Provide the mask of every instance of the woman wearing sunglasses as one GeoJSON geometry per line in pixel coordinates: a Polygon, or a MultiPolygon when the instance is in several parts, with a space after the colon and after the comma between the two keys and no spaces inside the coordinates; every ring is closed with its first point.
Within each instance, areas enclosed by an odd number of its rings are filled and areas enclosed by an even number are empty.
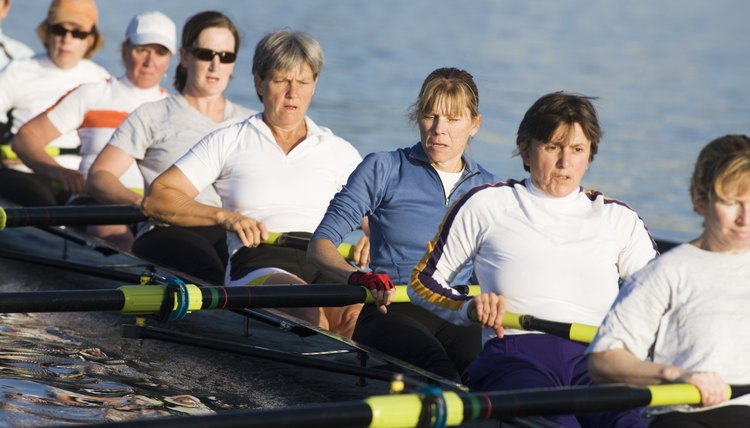
{"type": "MultiPolygon", "coordinates": [[[[54,104],[70,90],[84,83],[100,81],[109,77],[109,73],[103,68],[88,59],[103,46],[103,38],[97,28],[98,11],[93,0],[54,0],[49,8],[47,17],[36,29],[46,51],[33,57],[14,60],[0,72],[0,113],[13,112],[7,116],[12,120],[11,133],[15,134],[21,126],[54,104]]],[[[14,156],[6,156],[11,152],[6,149],[1,152],[5,154],[0,171],[0,196],[23,205],[53,205],[64,203],[72,192],[81,189],[72,189],[65,181],[57,182],[46,176],[34,174],[14,156]]],[[[70,132],[60,136],[50,144],[55,147],[74,149],[79,146],[80,141],[76,132],[70,132]]],[[[81,159],[77,154],[60,155],[56,160],[65,167],[74,170],[78,168],[81,159]]],[[[11,138],[5,138],[6,144],[11,138]]]]}
{"type": "MultiPolygon", "coordinates": [[[[324,215],[329,202],[362,158],[353,146],[306,116],[323,64],[323,52],[318,42],[306,34],[288,30],[280,30],[267,35],[257,43],[253,61],[253,74],[256,92],[264,107],[263,112],[206,136],[172,167],[155,180],[143,204],[144,210],[150,216],[180,226],[219,226],[229,232],[227,238],[231,258],[226,273],[227,285],[295,284],[327,281],[315,266],[306,261],[305,251],[268,245],[259,246],[261,239],[267,238],[269,232],[300,232],[309,237],[324,215]],[[193,198],[202,190],[213,188],[221,195],[222,206],[206,204],[193,198]]],[[[343,308],[302,308],[286,312],[337,333],[350,337],[361,305],[343,308]]]]}
{"type": "MultiPolygon", "coordinates": [[[[174,85],[178,94],[138,108],[125,119],[91,166],[86,184],[87,191],[100,202],[140,206],[142,196],[124,186],[119,179],[135,160],[144,179],[144,189],[147,194],[153,180],[185,153],[206,134],[252,115],[254,111],[230,102],[223,95],[233,71],[240,40],[236,26],[229,18],[220,12],[206,11],[190,17],[183,27],[180,51],[180,61],[175,73],[174,85]]],[[[213,284],[223,283],[226,260],[226,235],[222,227],[167,227],[152,221],[140,223],[132,251],[141,257],[161,265],[175,268],[213,284]]],[[[199,202],[220,207],[221,201],[213,188],[209,188],[196,197],[199,202]]]]}

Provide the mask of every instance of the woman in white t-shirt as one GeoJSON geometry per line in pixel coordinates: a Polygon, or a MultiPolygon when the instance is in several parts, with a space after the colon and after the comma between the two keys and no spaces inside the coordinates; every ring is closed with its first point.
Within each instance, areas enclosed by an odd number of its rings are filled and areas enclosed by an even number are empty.
{"type": "MultiPolygon", "coordinates": [[[[264,107],[263,112],[206,136],[172,167],[155,180],[143,204],[145,212],[154,218],[179,226],[219,226],[227,230],[230,261],[226,274],[227,285],[321,282],[321,272],[306,260],[305,251],[258,244],[270,231],[278,232],[302,232],[310,236],[323,216],[329,202],[361,160],[356,149],[328,129],[318,125],[306,116],[323,64],[323,53],[319,43],[306,34],[283,29],[269,34],[259,41],[254,54],[253,69],[256,92],[264,107]],[[206,188],[215,188],[221,198],[221,205],[210,205],[194,200],[196,194],[206,188]]],[[[307,321],[347,336],[351,334],[360,305],[344,308],[307,308],[286,311],[307,321]]]]}
{"type": "Polygon", "coordinates": [[[701,406],[674,406],[648,409],[649,416],[655,416],[650,427],[714,427],[747,426],[750,419],[750,395],[728,400],[728,384],[750,384],[750,363],[747,356],[750,351],[750,232],[750,138],[744,135],[727,135],[711,142],[701,151],[695,166],[690,189],[694,209],[704,220],[704,232],[694,240],[676,247],[653,261],[624,285],[588,350],[590,377],[599,382],[622,382],[635,384],[692,383],[701,393],[701,406]]]}
{"type": "MultiPolygon", "coordinates": [[[[28,58],[14,60],[0,72],[0,113],[6,113],[13,109],[11,133],[16,133],[22,125],[50,107],[69,91],[83,83],[99,81],[109,77],[109,72],[88,59],[103,46],[103,38],[97,27],[98,12],[94,0],[54,0],[49,9],[47,18],[36,28],[47,52],[28,58]]],[[[83,182],[76,170],[81,157],[73,154],[59,156],[56,160],[70,171],[53,178],[31,173],[5,146],[1,152],[5,154],[0,172],[0,196],[22,205],[55,205],[66,201],[69,195],[83,190],[83,182]]],[[[54,140],[50,145],[63,149],[76,149],[80,143],[76,132],[69,132],[54,140]]]]}

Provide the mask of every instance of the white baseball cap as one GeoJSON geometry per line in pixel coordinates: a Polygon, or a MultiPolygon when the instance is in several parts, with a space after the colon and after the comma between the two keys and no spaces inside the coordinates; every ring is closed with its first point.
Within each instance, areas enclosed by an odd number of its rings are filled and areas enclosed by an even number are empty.
{"type": "Polygon", "coordinates": [[[130,22],[126,31],[126,38],[134,45],[157,44],[164,46],[174,55],[176,51],[176,27],[174,23],[170,18],[158,11],[150,11],[135,16],[130,22]]]}

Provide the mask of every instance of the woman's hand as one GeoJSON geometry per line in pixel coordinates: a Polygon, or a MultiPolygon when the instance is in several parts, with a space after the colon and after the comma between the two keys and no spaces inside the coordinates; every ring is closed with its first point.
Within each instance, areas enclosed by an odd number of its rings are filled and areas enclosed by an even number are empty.
{"type": "Polygon", "coordinates": [[[238,213],[224,210],[224,215],[220,224],[227,230],[236,233],[245,247],[257,247],[263,240],[268,238],[268,232],[265,225],[261,222],[238,213]]]}
{"type": "Polygon", "coordinates": [[[50,177],[60,183],[65,191],[70,194],[75,194],[84,193],[85,189],[85,180],[83,175],[79,171],[62,167],[60,167],[50,171],[50,177]]]}
{"type": "Polygon", "coordinates": [[[503,319],[506,309],[505,300],[504,296],[493,293],[481,293],[473,298],[470,302],[469,313],[475,312],[476,316],[476,321],[484,327],[494,328],[499,339],[504,336],[504,330],[502,326],[503,319]]]}
{"type": "Polygon", "coordinates": [[[393,300],[395,296],[395,286],[389,276],[383,273],[361,272],[356,271],[350,274],[348,280],[348,284],[366,286],[370,291],[374,299],[373,303],[377,306],[379,311],[383,314],[387,314],[387,307],[393,300]]]}
{"type": "Polygon", "coordinates": [[[672,379],[671,381],[677,383],[688,383],[694,385],[699,389],[701,396],[701,407],[707,407],[714,406],[728,399],[729,397],[729,387],[723,380],[718,373],[707,371],[688,371],[674,367],[664,368],[664,378],[672,379]]]}
{"type": "Polygon", "coordinates": [[[368,236],[362,236],[354,246],[353,256],[352,260],[356,266],[357,266],[361,269],[366,269],[369,264],[370,260],[370,242],[368,236]]]}

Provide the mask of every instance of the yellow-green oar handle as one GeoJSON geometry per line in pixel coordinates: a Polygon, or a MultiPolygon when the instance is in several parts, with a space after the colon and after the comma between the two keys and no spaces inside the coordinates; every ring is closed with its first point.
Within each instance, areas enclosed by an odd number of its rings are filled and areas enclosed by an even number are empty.
{"type": "Polygon", "coordinates": [[[7,218],[7,214],[4,208],[2,207],[0,207],[0,231],[4,230],[6,226],[7,218]]]}
{"type": "MultiPolygon", "coordinates": [[[[0,147],[0,158],[8,160],[18,160],[18,155],[14,152],[9,144],[2,144],[0,147]]],[[[46,146],[44,149],[47,154],[52,157],[56,157],[60,155],[60,148],[53,146],[46,146]]]]}
{"type": "MultiPolygon", "coordinates": [[[[345,259],[349,260],[353,260],[354,249],[354,245],[343,243],[338,246],[338,251],[345,259]]],[[[285,235],[282,233],[268,232],[268,239],[263,240],[262,243],[272,245],[279,245],[281,241],[285,235]]]]}

